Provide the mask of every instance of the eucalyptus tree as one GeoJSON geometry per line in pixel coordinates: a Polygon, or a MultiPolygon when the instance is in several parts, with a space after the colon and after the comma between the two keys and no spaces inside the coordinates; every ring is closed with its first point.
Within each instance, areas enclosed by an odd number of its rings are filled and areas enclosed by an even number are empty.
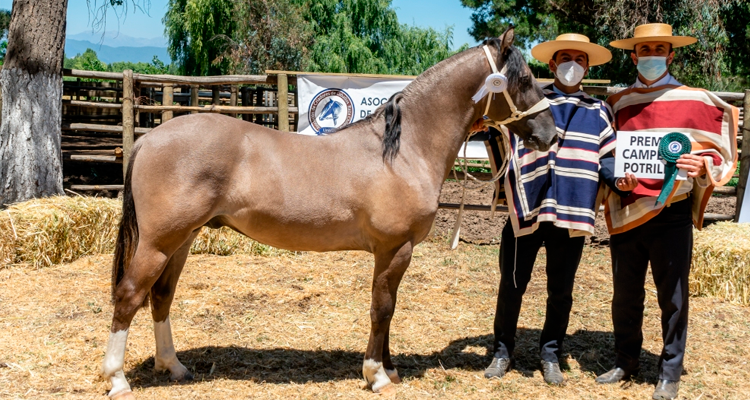
{"type": "MultiPolygon", "coordinates": [[[[62,180],[61,125],[62,72],[68,0],[14,0],[8,30],[8,47],[0,77],[2,89],[2,123],[0,127],[0,205],[63,193],[62,180]]],[[[104,0],[103,4],[92,0],[87,0],[95,22],[102,24],[101,11],[109,7],[129,7],[125,0],[104,0]]],[[[140,7],[139,2],[148,3],[150,0],[131,0],[130,6],[140,7]]]]}

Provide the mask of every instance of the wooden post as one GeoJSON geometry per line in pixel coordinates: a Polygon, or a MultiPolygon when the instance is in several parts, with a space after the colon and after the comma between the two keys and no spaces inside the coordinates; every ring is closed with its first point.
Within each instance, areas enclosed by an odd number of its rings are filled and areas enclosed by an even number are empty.
{"type": "MultiPolygon", "coordinates": [[[[265,102],[264,95],[265,90],[260,87],[256,87],[255,94],[255,106],[259,107],[261,106],[265,106],[265,102]]],[[[255,114],[254,122],[257,124],[262,125],[264,121],[264,114],[255,114]]]]}
{"type": "MultiPolygon", "coordinates": [[[[237,106],[238,100],[238,87],[235,85],[231,85],[230,90],[230,106],[234,107],[237,106]]],[[[230,114],[231,117],[236,118],[237,118],[237,114],[230,114]]]]}
{"type": "Polygon", "coordinates": [[[216,105],[220,105],[221,104],[220,95],[220,87],[215,85],[212,89],[212,104],[216,105]]]}
{"type": "MultiPolygon", "coordinates": [[[[191,106],[199,106],[199,85],[191,85],[191,106]]],[[[194,114],[198,113],[198,111],[193,111],[190,113],[194,114]]]]}
{"type": "Polygon", "coordinates": [[[741,129],[742,135],[742,142],[740,160],[740,172],[739,181],[737,187],[737,195],[736,204],[735,221],[738,221],[745,192],[747,186],[748,178],[750,171],[750,89],[746,89],[744,95],[743,112],[744,110],[743,124],[741,129]]]}
{"type": "Polygon", "coordinates": [[[123,176],[126,176],[128,165],[133,147],[135,130],[134,119],[134,103],[133,70],[125,70],[123,73],[123,87],[122,110],[122,114],[123,118],[122,122],[123,132],[123,176]]]}
{"type": "MultiPolygon", "coordinates": [[[[134,96],[133,104],[136,105],[140,105],[141,95],[142,97],[142,92],[140,86],[137,82],[133,81],[133,93],[138,95],[134,96]]],[[[134,124],[137,128],[141,126],[141,113],[139,112],[135,112],[134,117],[135,121],[134,124]]]]}
{"type": "Polygon", "coordinates": [[[280,131],[287,132],[289,131],[289,115],[288,92],[288,79],[286,74],[279,74],[277,77],[278,81],[277,86],[278,94],[277,98],[278,104],[278,128],[280,131]]]}
{"type": "MultiPolygon", "coordinates": [[[[164,84],[162,92],[162,105],[172,106],[174,102],[173,100],[174,98],[173,92],[174,88],[174,84],[164,84]]],[[[173,118],[173,111],[163,111],[161,117],[161,122],[162,124],[167,121],[173,118]]]]}
{"type": "MultiPolygon", "coordinates": [[[[245,86],[240,89],[242,106],[246,107],[248,106],[252,106],[252,92],[249,87],[245,86]]],[[[252,121],[252,114],[242,114],[242,119],[246,121],[252,121]]]]}

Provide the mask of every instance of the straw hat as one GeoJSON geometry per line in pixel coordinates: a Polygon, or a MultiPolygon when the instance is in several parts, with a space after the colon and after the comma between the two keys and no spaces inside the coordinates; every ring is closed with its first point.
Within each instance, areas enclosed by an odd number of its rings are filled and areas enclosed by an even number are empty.
{"type": "Polygon", "coordinates": [[[668,24],[658,23],[640,25],[636,27],[633,38],[624,39],[611,42],[610,45],[613,47],[628,50],[633,50],[636,44],[646,42],[666,42],[671,43],[673,48],[677,48],[695,43],[697,39],[693,37],[685,36],[672,36],[672,26],[668,24]]]}
{"type": "Polygon", "coordinates": [[[604,47],[590,42],[589,38],[585,35],[573,33],[567,33],[558,36],[555,40],[541,43],[533,47],[531,51],[532,56],[539,61],[545,63],[549,62],[557,51],[570,49],[584,52],[588,55],[589,61],[589,66],[594,66],[604,64],[610,61],[612,57],[611,52],[604,47]]]}

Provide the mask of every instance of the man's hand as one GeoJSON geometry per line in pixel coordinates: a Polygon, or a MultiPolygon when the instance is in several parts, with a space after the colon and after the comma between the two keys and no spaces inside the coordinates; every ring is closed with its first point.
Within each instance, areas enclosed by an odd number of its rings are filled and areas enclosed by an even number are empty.
{"type": "Polygon", "coordinates": [[[684,154],[677,160],[676,165],[679,169],[683,169],[687,171],[688,177],[693,178],[705,175],[707,172],[705,165],[704,157],[699,155],[689,154],[684,154]]]}
{"type": "Polygon", "coordinates": [[[638,179],[631,173],[626,173],[626,177],[620,178],[616,181],[616,185],[619,190],[624,192],[628,192],[634,190],[638,185],[638,179]]]}
{"type": "Polygon", "coordinates": [[[484,120],[485,119],[481,118],[476,121],[473,124],[470,129],[470,132],[486,132],[490,129],[488,127],[484,125],[484,120]]]}

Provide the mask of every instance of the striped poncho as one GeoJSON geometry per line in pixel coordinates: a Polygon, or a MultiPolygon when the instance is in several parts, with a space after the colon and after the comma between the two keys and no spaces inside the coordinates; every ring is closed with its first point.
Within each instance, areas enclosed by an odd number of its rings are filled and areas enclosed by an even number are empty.
{"type": "MultiPolygon", "coordinates": [[[[701,228],[705,209],[714,187],[727,183],[735,171],[737,156],[736,135],[740,111],[708,91],[676,85],[665,85],[654,88],[629,88],[609,98],[608,102],[614,110],[616,129],[624,131],[664,132],[678,131],[688,136],[691,141],[693,154],[703,155],[708,173],[705,177],[675,182],[675,186],[665,203],[669,205],[674,194],[690,192],[693,197],[692,207],[693,221],[696,227],[701,228]]],[[[656,206],[656,200],[662,188],[663,180],[639,179],[639,184],[628,197],[622,198],[606,187],[603,192],[607,224],[610,234],[622,233],[643,224],[660,213],[665,205],[656,206]]]]}
{"type": "Polygon", "coordinates": [[[554,89],[552,84],[543,89],[549,102],[558,134],[558,142],[545,152],[527,149],[515,135],[510,136],[511,157],[504,185],[511,220],[516,237],[532,233],[537,229],[540,222],[552,222],[557,227],[570,229],[571,236],[594,234],[597,194],[599,183],[600,158],[613,150],[616,142],[613,130],[611,113],[604,102],[590,97],[584,93],[564,94],[554,89]]]}

